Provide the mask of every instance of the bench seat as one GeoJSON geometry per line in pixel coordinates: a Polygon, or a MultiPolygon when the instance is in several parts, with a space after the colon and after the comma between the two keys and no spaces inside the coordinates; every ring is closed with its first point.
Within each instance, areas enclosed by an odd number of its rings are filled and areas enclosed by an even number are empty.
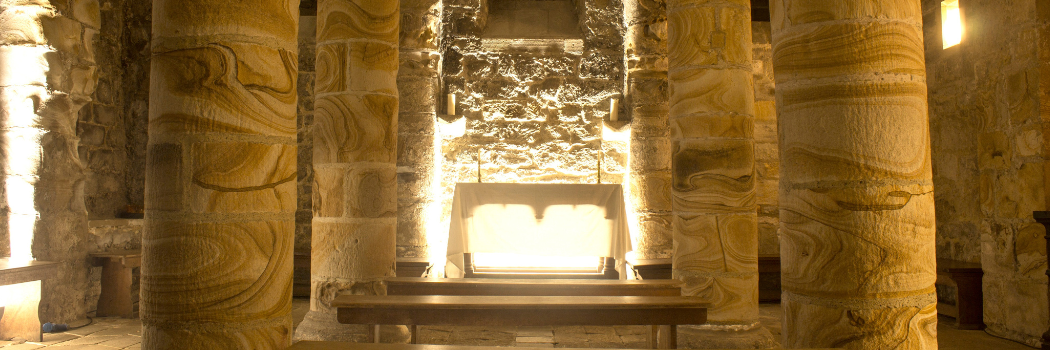
{"type": "MultiPolygon", "coordinates": [[[[505,347],[489,346],[444,345],[412,344],[386,344],[364,343],[336,342],[312,341],[301,341],[292,345],[288,350],[505,350],[509,349],[520,350],[548,350],[551,348],[517,347],[509,348],[505,347]]],[[[808,349],[811,350],[833,350],[831,349],[808,349]]],[[[565,350],[575,350],[572,348],[562,348],[565,350]]]]}
{"type": "Polygon", "coordinates": [[[651,326],[649,346],[664,348],[676,348],[676,325],[706,324],[708,304],[697,297],[669,296],[468,296],[339,295],[330,304],[338,309],[337,318],[340,323],[370,325],[368,339],[378,343],[378,325],[409,325],[412,329],[412,342],[415,343],[418,325],[455,326],[579,326],[644,325],[651,326]]]}
{"type": "Polygon", "coordinates": [[[597,279],[577,280],[545,279],[485,279],[396,277],[386,279],[387,295],[471,295],[512,296],[680,296],[682,282],[675,280],[601,280],[597,279]]]}
{"type": "Polygon", "coordinates": [[[9,258],[0,258],[0,286],[18,285],[25,284],[16,288],[18,293],[24,293],[21,297],[21,301],[6,305],[0,319],[0,338],[9,339],[17,337],[36,342],[42,341],[41,323],[38,314],[41,292],[41,286],[40,281],[58,275],[58,263],[40,261],[14,262],[9,258]]]}

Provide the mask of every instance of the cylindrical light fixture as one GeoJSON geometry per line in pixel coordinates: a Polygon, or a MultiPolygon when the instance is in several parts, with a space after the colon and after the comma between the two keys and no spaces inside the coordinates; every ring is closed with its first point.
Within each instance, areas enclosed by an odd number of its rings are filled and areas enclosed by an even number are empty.
{"type": "Polygon", "coordinates": [[[449,93],[447,96],[447,114],[450,115],[455,115],[456,113],[456,95],[453,93],[449,93]]]}

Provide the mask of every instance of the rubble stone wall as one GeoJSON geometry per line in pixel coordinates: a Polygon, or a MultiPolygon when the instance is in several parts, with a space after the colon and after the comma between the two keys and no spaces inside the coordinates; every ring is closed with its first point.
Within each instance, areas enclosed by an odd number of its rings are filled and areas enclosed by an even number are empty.
{"type": "Polygon", "coordinates": [[[3,197],[4,247],[12,235],[32,235],[31,248],[32,258],[60,263],[57,275],[43,282],[39,316],[45,322],[71,323],[87,314],[81,302],[87,289],[86,241],[88,213],[84,205],[84,167],[78,156],[77,120],[81,109],[92,101],[96,86],[98,71],[95,43],[101,28],[99,2],[91,0],[77,1],[56,0],[52,1],[7,1],[0,3],[0,61],[7,63],[0,68],[0,113],[4,122],[0,133],[7,149],[3,167],[4,188],[3,197]],[[18,227],[7,227],[7,223],[18,221],[18,227]]]}
{"type": "Polygon", "coordinates": [[[447,34],[443,47],[444,96],[449,93],[457,95],[456,116],[443,116],[440,122],[443,219],[450,214],[450,202],[456,182],[496,182],[547,183],[597,183],[599,179],[598,162],[602,158],[602,183],[621,183],[627,167],[625,145],[603,145],[604,130],[621,130],[627,122],[609,123],[610,99],[622,96],[623,74],[623,6],[618,0],[585,0],[576,4],[582,50],[567,49],[558,42],[547,48],[512,48],[492,50],[483,48],[482,34],[486,27],[488,3],[464,0],[445,2],[445,30],[447,34]]]}
{"type": "Polygon", "coordinates": [[[1045,21],[1047,8],[1039,8],[1034,0],[975,0],[963,2],[966,30],[962,44],[943,50],[940,24],[940,1],[923,0],[930,103],[931,128],[937,220],[937,257],[982,263],[984,271],[984,320],[991,334],[1038,346],[1040,336],[1047,328],[1047,285],[1044,228],[1032,220],[1032,212],[1047,210],[1045,118],[1050,116],[1046,100],[1048,48],[1045,21]]]}

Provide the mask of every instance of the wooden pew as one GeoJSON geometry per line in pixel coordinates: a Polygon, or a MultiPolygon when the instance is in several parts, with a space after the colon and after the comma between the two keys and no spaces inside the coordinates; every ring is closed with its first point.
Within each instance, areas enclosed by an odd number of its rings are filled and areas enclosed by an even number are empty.
{"type": "Polygon", "coordinates": [[[562,326],[585,325],[605,326],[620,325],[646,325],[651,327],[649,342],[652,348],[677,348],[677,338],[676,325],[705,324],[710,304],[697,297],[669,296],[453,296],[435,295],[425,296],[403,295],[339,295],[330,304],[338,309],[337,318],[343,324],[370,324],[368,336],[369,342],[378,342],[378,325],[410,325],[413,344],[417,339],[419,325],[447,326],[562,326]]]}
{"type": "Polygon", "coordinates": [[[93,266],[102,266],[101,285],[101,290],[96,310],[96,317],[117,316],[124,318],[134,318],[134,303],[132,299],[132,290],[133,269],[141,266],[141,250],[122,250],[122,251],[95,253],[89,254],[93,261],[93,266]]]}
{"type": "Polygon", "coordinates": [[[596,280],[504,279],[420,278],[397,277],[385,279],[388,295],[480,295],[503,296],[680,296],[682,282],[675,280],[596,280]]]}
{"type": "Polygon", "coordinates": [[[18,337],[31,341],[38,342],[42,341],[42,334],[38,311],[41,295],[40,281],[57,275],[58,262],[31,261],[23,263],[13,262],[8,258],[0,258],[0,286],[21,285],[17,287],[19,293],[26,293],[21,296],[21,301],[4,306],[3,316],[0,320],[0,338],[7,339],[18,337]]]}
{"type": "Polygon", "coordinates": [[[983,272],[981,264],[944,259],[937,259],[937,278],[936,283],[938,298],[937,312],[957,319],[957,329],[978,330],[986,328],[983,322],[983,288],[982,284],[983,272]]]}

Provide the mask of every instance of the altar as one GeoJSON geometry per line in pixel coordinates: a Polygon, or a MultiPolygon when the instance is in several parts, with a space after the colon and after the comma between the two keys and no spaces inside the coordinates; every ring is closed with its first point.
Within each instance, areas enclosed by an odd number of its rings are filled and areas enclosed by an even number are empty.
{"type": "Polygon", "coordinates": [[[463,277],[464,253],[507,253],[549,256],[579,256],[612,257],[616,259],[616,267],[621,279],[625,277],[624,269],[626,253],[632,250],[622,186],[618,184],[517,184],[495,183],[458,183],[454,192],[447,249],[446,277],[463,277]]]}

